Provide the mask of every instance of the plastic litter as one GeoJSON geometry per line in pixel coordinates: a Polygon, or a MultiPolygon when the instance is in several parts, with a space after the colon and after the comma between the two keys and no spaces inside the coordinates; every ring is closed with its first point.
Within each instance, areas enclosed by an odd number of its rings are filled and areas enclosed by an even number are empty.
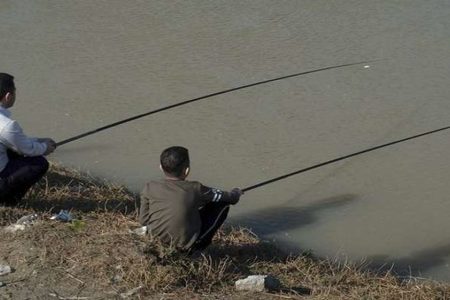
{"type": "Polygon", "coordinates": [[[30,226],[35,224],[38,218],[38,214],[31,214],[22,217],[15,222],[17,223],[4,227],[4,231],[12,233],[25,230],[27,226],[30,226]]]}
{"type": "Polygon", "coordinates": [[[4,228],[4,231],[11,233],[14,233],[18,231],[22,231],[25,230],[26,226],[22,224],[13,224],[11,225],[10,225],[4,228]]]}
{"type": "Polygon", "coordinates": [[[32,214],[21,217],[18,221],[17,219],[16,224],[23,225],[30,225],[34,224],[38,217],[38,215],[36,214],[32,214]]]}
{"type": "Polygon", "coordinates": [[[54,220],[58,220],[64,222],[69,222],[73,220],[74,219],[72,215],[69,211],[65,210],[61,210],[58,214],[53,215],[50,219],[54,220]]]}

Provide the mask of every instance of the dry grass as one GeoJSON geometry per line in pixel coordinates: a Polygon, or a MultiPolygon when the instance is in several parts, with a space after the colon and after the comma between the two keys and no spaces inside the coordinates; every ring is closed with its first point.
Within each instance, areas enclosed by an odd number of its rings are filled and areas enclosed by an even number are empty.
{"type": "Polygon", "coordinates": [[[37,211],[40,217],[38,222],[24,231],[15,233],[0,232],[0,263],[8,263],[16,271],[1,280],[8,284],[0,289],[0,299],[90,299],[121,298],[121,294],[140,287],[133,297],[140,299],[148,298],[183,299],[199,298],[214,299],[398,299],[445,299],[450,297],[450,285],[427,281],[410,280],[402,282],[390,274],[373,274],[360,266],[332,261],[315,259],[309,255],[286,256],[272,244],[262,241],[247,229],[229,227],[219,233],[214,244],[207,252],[195,257],[188,257],[162,245],[148,236],[142,238],[128,231],[139,226],[136,222],[136,196],[120,186],[115,186],[57,166],[53,166],[46,179],[30,192],[22,208],[0,208],[0,225],[8,225],[24,215],[37,211]],[[281,280],[284,289],[271,293],[250,294],[234,291],[234,281],[253,274],[272,274],[281,280]],[[73,223],[65,223],[49,220],[50,215],[60,209],[70,209],[81,221],[73,223]]]}

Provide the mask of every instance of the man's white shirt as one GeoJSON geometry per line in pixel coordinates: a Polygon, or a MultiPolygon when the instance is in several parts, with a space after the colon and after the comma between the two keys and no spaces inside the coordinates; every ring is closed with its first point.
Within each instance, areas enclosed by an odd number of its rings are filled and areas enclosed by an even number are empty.
{"type": "Polygon", "coordinates": [[[7,150],[10,149],[25,156],[39,156],[44,154],[47,149],[46,143],[38,142],[37,139],[26,136],[17,121],[10,119],[11,113],[10,111],[0,106],[0,172],[4,169],[8,162],[7,150]]]}

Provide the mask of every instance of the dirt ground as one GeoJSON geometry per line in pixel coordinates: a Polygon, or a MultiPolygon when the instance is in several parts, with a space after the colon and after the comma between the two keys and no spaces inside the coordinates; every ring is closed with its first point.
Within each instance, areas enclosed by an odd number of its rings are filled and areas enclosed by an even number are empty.
{"type": "Polygon", "coordinates": [[[61,300],[108,299],[360,299],[446,299],[450,296],[450,286],[437,282],[420,280],[416,278],[400,279],[389,272],[379,273],[369,272],[363,262],[359,265],[319,259],[306,252],[295,255],[287,255],[272,243],[260,239],[248,229],[227,226],[219,232],[213,244],[204,253],[188,256],[163,245],[149,236],[140,236],[130,232],[140,226],[136,221],[136,195],[127,191],[125,187],[107,183],[75,171],[53,165],[50,172],[26,197],[19,208],[0,207],[0,264],[10,265],[12,273],[0,277],[0,299],[57,299],[61,300]],[[278,290],[256,293],[235,291],[234,281],[257,274],[269,274],[278,278],[282,285],[278,290]],[[34,213],[38,215],[33,224],[13,233],[5,231],[21,217],[34,213]],[[69,209],[75,219],[70,222],[61,222],[49,218],[62,209],[69,209]]]}

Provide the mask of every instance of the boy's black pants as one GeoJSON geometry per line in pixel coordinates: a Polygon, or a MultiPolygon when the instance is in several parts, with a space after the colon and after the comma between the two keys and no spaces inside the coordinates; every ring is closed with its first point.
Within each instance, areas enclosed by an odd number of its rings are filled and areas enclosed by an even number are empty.
{"type": "Polygon", "coordinates": [[[0,204],[8,206],[13,206],[17,204],[31,187],[33,185],[46,173],[49,167],[49,163],[43,156],[29,157],[25,157],[11,151],[8,151],[8,155],[9,161],[4,169],[0,173],[0,204]]]}
{"type": "Polygon", "coordinates": [[[217,231],[224,222],[227,217],[229,210],[230,204],[226,203],[216,202],[210,202],[203,207],[199,210],[202,224],[200,233],[199,237],[195,243],[191,248],[191,252],[197,250],[203,250],[211,244],[213,238],[217,231]]]}

